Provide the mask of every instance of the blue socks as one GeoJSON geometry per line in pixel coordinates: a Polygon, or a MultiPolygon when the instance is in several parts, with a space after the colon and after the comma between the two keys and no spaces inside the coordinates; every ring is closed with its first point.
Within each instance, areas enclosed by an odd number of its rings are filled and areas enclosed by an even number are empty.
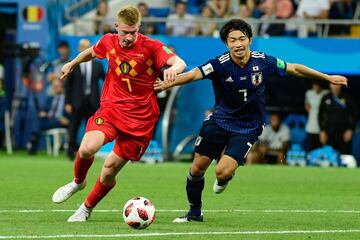
{"type": "Polygon", "coordinates": [[[201,208],[202,204],[201,200],[202,192],[204,188],[204,176],[192,176],[190,172],[190,170],[187,179],[186,190],[189,203],[190,203],[190,212],[189,210],[190,215],[199,216],[201,215],[201,208]]]}

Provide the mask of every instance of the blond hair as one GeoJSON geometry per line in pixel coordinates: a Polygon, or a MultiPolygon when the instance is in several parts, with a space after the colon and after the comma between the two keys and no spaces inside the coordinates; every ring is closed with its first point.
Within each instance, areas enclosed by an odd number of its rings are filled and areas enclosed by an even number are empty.
{"type": "Polygon", "coordinates": [[[118,11],[117,15],[117,19],[119,23],[122,22],[130,26],[140,23],[141,19],[141,16],[139,11],[136,7],[129,5],[123,7],[118,11]]]}

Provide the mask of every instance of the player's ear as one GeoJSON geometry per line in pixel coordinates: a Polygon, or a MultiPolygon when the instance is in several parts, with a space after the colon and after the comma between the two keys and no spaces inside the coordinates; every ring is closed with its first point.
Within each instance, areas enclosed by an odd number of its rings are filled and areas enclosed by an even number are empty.
{"type": "Polygon", "coordinates": [[[249,46],[252,42],[252,37],[250,37],[249,40],[249,46]]]}

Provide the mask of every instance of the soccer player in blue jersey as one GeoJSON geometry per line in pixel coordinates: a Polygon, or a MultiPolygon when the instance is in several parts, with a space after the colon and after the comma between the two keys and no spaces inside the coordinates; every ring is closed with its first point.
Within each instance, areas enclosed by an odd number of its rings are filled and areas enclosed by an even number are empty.
{"type": "Polygon", "coordinates": [[[227,47],[229,51],[188,72],[178,75],[175,81],[169,82],[157,81],[154,85],[155,90],[160,91],[179,85],[202,79],[211,79],[215,95],[215,104],[213,114],[205,119],[199,134],[195,142],[195,153],[193,162],[187,177],[186,188],[190,209],[185,215],[175,219],[174,222],[204,221],[201,210],[202,203],[201,197],[204,186],[204,174],[213,159],[219,159],[216,168],[216,180],[213,187],[214,193],[221,193],[232,178],[238,166],[243,164],[250,149],[257,140],[262,131],[265,120],[265,108],[264,97],[265,85],[270,75],[283,76],[287,74],[314,79],[319,79],[346,86],[348,81],[345,77],[337,75],[328,75],[317,71],[300,64],[287,63],[280,59],[258,52],[250,51],[250,46],[252,39],[252,31],[250,25],[241,19],[234,19],[227,22],[220,31],[220,37],[227,47]]]}

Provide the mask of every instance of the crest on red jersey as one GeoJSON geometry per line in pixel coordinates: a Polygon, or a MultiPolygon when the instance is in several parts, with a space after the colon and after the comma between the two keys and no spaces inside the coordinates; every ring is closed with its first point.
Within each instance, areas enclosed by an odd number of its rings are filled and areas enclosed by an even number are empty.
{"type": "Polygon", "coordinates": [[[102,125],[104,123],[104,119],[100,117],[95,119],[95,123],[98,125],[102,125]]]}
{"type": "Polygon", "coordinates": [[[131,70],[131,67],[129,63],[127,62],[122,62],[120,65],[121,72],[124,74],[128,74],[131,70]]]}

